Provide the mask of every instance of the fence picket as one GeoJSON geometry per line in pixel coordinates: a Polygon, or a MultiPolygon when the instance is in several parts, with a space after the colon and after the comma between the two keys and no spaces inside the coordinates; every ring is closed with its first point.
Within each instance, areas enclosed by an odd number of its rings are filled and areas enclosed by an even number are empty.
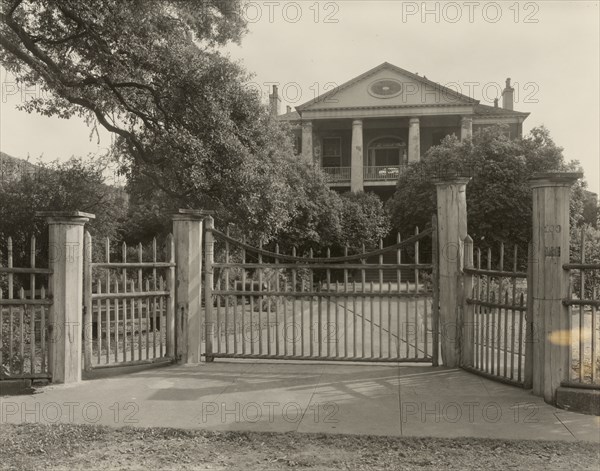
{"type": "MultiPolygon", "coordinates": [[[[4,363],[3,352],[4,343],[4,339],[2,339],[2,343],[0,347],[0,379],[3,375],[3,367],[4,363]]],[[[0,303],[0,336],[2,336],[4,329],[4,308],[0,303]]],[[[0,285],[0,301],[3,300],[3,290],[0,285]]],[[[43,306],[42,311],[43,313],[43,306]]]]}
{"type": "MultiPolygon", "coordinates": [[[[229,330],[228,326],[229,316],[229,296],[225,295],[226,327],[226,334],[225,345],[226,351],[229,351],[229,330]]],[[[235,317],[235,303],[233,309],[233,346],[234,354],[237,354],[237,323],[235,317]]],[[[229,291],[230,287],[229,278],[230,268],[224,268],[225,289],[229,291]]],[[[227,240],[225,242],[225,263],[230,264],[230,246],[227,240]]],[[[227,225],[226,232],[227,236],[230,237],[230,225],[227,225]]],[[[267,332],[270,337],[270,325],[267,332]]],[[[270,343],[268,353],[270,354],[270,343]]]]}
{"type": "MultiPolygon", "coordinates": [[[[27,308],[26,305],[21,305],[19,308],[20,337],[19,354],[20,352],[19,364],[20,374],[24,374],[25,353],[25,349],[24,328],[25,320],[24,315],[27,308]]],[[[25,294],[24,289],[22,286],[19,291],[19,300],[25,300],[25,294]]]]}
{"type": "MultiPolygon", "coordinates": [[[[146,297],[145,301],[146,305],[145,314],[146,326],[145,324],[146,352],[146,359],[150,359],[150,297],[146,297]]],[[[145,288],[146,292],[150,292],[150,283],[149,279],[145,279],[145,288]]]]}
{"type": "MultiPolygon", "coordinates": [[[[46,349],[46,318],[47,312],[46,308],[43,304],[41,307],[40,338],[41,342],[41,373],[45,373],[47,370],[47,357],[48,353],[46,349]]],[[[46,293],[45,288],[46,287],[42,286],[40,292],[40,299],[46,299],[46,293]]]]}
{"type": "MultiPolygon", "coordinates": [[[[156,317],[157,305],[157,298],[155,295],[152,299],[152,321],[151,325],[152,331],[152,344],[153,358],[157,358],[157,342],[156,333],[158,329],[157,321],[156,317]]],[[[152,242],[152,262],[157,264],[157,241],[155,236],[152,242]]],[[[153,291],[157,292],[157,272],[156,268],[152,268],[152,285],[153,291]]]]}
{"type": "MultiPolygon", "coordinates": [[[[9,305],[9,344],[9,362],[8,371],[9,375],[13,375],[14,341],[13,336],[14,329],[13,306],[9,305]]],[[[13,268],[13,249],[12,238],[8,236],[7,243],[7,268],[13,268]]],[[[8,299],[13,300],[13,292],[14,288],[13,283],[13,274],[9,272],[8,277],[8,299]]]]}
{"type": "MultiPolygon", "coordinates": [[[[493,363],[493,350],[491,350],[493,343],[491,343],[490,330],[490,323],[491,327],[492,339],[493,337],[493,328],[494,312],[493,308],[486,307],[486,332],[485,371],[494,374],[493,363]],[[491,364],[489,363],[491,358],[491,364]]],[[[486,302],[490,303],[490,284],[491,278],[488,274],[485,279],[486,281],[486,302]]],[[[487,267],[488,271],[491,271],[491,250],[489,247],[487,253],[487,267]]]]}
{"type": "MultiPolygon", "coordinates": [[[[591,375],[591,382],[593,383],[597,382],[600,377],[600,362],[598,359],[598,354],[597,339],[598,335],[597,318],[598,314],[596,306],[592,304],[592,316],[591,329],[592,333],[591,338],[591,356],[592,360],[591,375]]],[[[598,299],[597,287],[594,286],[592,291],[593,299],[598,299]]]]}
{"type": "Polygon", "coordinates": [[[84,258],[83,289],[84,317],[84,368],[89,371],[92,367],[92,357],[93,343],[92,328],[93,322],[92,318],[93,314],[92,295],[92,270],[91,266],[92,256],[92,239],[89,231],[85,231],[84,238],[84,258]]]}
{"type": "MultiPolygon", "coordinates": [[[[241,297],[241,325],[242,329],[241,333],[242,337],[241,339],[242,343],[242,355],[246,354],[246,337],[247,329],[246,331],[245,301],[245,297],[243,294],[241,297]]],[[[246,270],[242,269],[241,291],[246,291],[246,270]]],[[[242,247],[242,263],[246,263],[246,250],[242,247]]],[[[243,236],[243,243],[246,244],[246,238],[247,237],[243,236]]],[[[284,339],[285,341],[285,334],[284,339]]]]}
{"type": "MultiPolygon", "coordinates": [[[[361,357],[365,359],[365,319],[366,315],[365,290],[366,275],[364,267],[361,270],[361,294],[362,292],[361,301],[361,336],[362,343],[361,348],[361,357]]],[[[362,245],[362,254],[366,253],[364,242],[362,245]]],[[[360,261],[364,264],[366,264],[366,259],[364,258],[360,261]]]]}
{"type": "MultiPolygon", "coordinates": [[[[128,351],[127,340],[128,323],[127,312],[127,299],[123,297],[123,361],[127,363],[127,355],[128,351]]],[[[127,270],[126,265],[122,269],[123,292],[127,293],[128,280],[127,277],[127,270]]],[[[122,256],[122,262],[125,264],[127,263],[127,245],[124,241],[121,246],[122,256]]],[[[131,361],[134,359],[132,354],[131,361]]]]}
{"type": "MultiPolygon", "coordinates": [[[[349,282],[348,273],[348,269],[344,268],[343,272],[344,286],[344,315],[343,313],[344,319],[343,327],[344,331],[344,358],[349,358],[348,349],[348,287],[349,282]]],[[[349,248],[347,242],[344,248],[344,256],[347,257],[349,252],[349,248]]]]}
{"type": "MultiPolygon", "coordinates": [[[[498,337],[497,335],[498,343],[497,354],[498,374],[500,374],[500,369],[502,358],[502,346],[504,349],[504,361],[503,376],[507,377],[506,360],[507,360],[506,353],[506,329],[507,325],[506,312],[506,308],[499,308],[498,331],[498,337]],[[502,337],[504,337],[504,342],[502,338],[502,337]]],[[[498,279],[498,301],[502,303],[503,293],[503,285],[504,277],[500,276],[498,279]]],[[[499,267],[500,271],[504,271],[504,242],[500,242],[500,260],[499,267]]]]}
{"type": "MultiPolygon", "coordinates": [[[[262,318],[263,306],[263,300],[262,296],[258,298],[258,319],[259,351],[259,355],[263,354],[262,318]]],[[[260,291],[263,291],[263,271],[260,267],[258,270],[258,286],[260,291]]],[[[262,254],[258,253],[258,262],[260,266],[262,263],[262,254]]],[[[259,241],[259,247],[262,251],[263,245],[262,237],[259,241]]],[[[267,320],[267,332],[268,330],[268,318],[267,320]]]]}
{"type": "MultiPolygon", "coordinates": [[[[143,302],[141,296],[137,301],[138,328],[138,333],[137,337],[138,345],[138,359],[142,361],[142,356],[143,348],[142,344],[143,334],[143,328],[142,324],[143,314],[143,302]]],[[[142,269],[138,267],[138,290],[141,294],[143,291],[143,276],[142,269]]],[[[137,251],[138,253],[138,262],[141,263],[143,262],[143,251],[142,244],[139,242],[137,251]]]]}
{"type": "Polygon", "coordinates": [[[519,306],[522,308],[519,312],[519,328],[518,349],[519,349],[518,353],[519,357],[518,370],[518,381],[523,381],[522,372],[523,347],[523,323],[524,321],[523,316],[524,298],[523,292],[520,295],[519,306]]]}
{"type": "MultiPolygon", "coordinates": [[[[135,361],[135,317],[136,307],[135,298],[132,297],[130,300],[130,309],[131,319],[130,346],[131,361],[135,361]]],[[[135,285],[135,281],[130,279],[130,293],[136,293],[135,285]]],[[[138,359],[139,361],[141,358],[141,354],[138,359]]]]}
{"type": "MultiPolygon", "coordinates": [[[[579,345],[579,382],[583,382],[584,378],[584,305],[579,305],[579,333],[578,337],[579,345]]],[[[586,240],[585,233],[585,228],[581,227],[580,252],[580,260],[581,264],[585,264],[586,261],[585,256],[585,244],[586,240]]],[[[585,269],[580,269],[580,285],[579,298],[582,300],[586,298],[585,293],[585,269]]],[[[570,319],[572,319],[571,308],[568,309],[570,319]]]]}
{"type": "MultiPolygon", "coordinates": [[[[111,301],[108,297],[105,301],[106,317],[106,363],[109,364],[110,362],[111,350],[111,306],[111,301]]],[[[107,263],[110,263],[110,240],[107,236],[105,239],[105,259],[107,263]]],[[[110,271],[108,268],[106,271],[106,292],[108,295],[111,291],[111,278],[110,271]]]]}
{"type": "MultiPolygon", "coordinates": [[[[419,299],[417,295],[419,291],[419,269],[415,267],[414,273],[415,279],[414,294],[415,292],[414,303],[414,337],[415,341],[414,348],[415,358],[418,358],[418,333],[419,329],[418,310],[418,301],[419,299]]],[[[415,264],[419,265],[419,240],[417,239],[414,244],[414,248],[415,252],[414,260],[415,264]]],[[[419,228],[418,225],[415,229],[415,236],[418,236],[419,232],[419,228]]]]}
{"type": "MultiPolygon", "coordinates": [[[[119,300],[115,296],[114,303],[114,328],[115,332],[114,341],[115,345],[114,360],[116,364],[119,360],[118,351],[119,353],[119,328],[120,324],[119,315],[119,300]]],[[[113,292],[118,295],[119,292],[119,283],[117,278],[115,277],[114,281],[114,285],[113,292]]]]}
{"type": "MultiPolygon", "coordinates": [[[[35,372],[35,359],[36,331],[35,327],[36,309],[36,305],[31,305],[30,322],[30,372],[33,376],[35,372]]],[[[35,270],[36,264],[36,239],[33,234],[30,240],[30,267],[35,270]]],[[[36,282],[36,277],[34,273],[30,273],[30,299],[35,300],[36,282]]],[[[0,323],[0,332],[2,327],[0,323]]]]}
{"type": "MultiPolygon", "coordinates": [[[[515,311],[514,307],[516,303],[517,280],[515,276],[512,279],[512,299],[511,304],[513,307],[511,310],[511,346],[510,350],[511,356],[511,368],[510,379],[514,379],[515,361],[515,311]]],[[[517,265],[518,261],[518,247],[515,243],[514,249],[513,262],[513,272],[516,272],[518,267],[517,265]]]]}
{"type": "MultiPolygon", "coordinates": [[[[102,345],[102,301],[97,299],[96,304],[96,325],[97,347],[97,363],[101,365],[102,345]]],[[[98,278],[97,283],[97,288],[96,293],[101,295],[102,291],[101,281],[98,278]]]]}
{"type": "MultiPolygon", "coordinates": [[[[483,371],[485,370],[484,361],[484,338],[485,320],[482,314],[482,306],[479,302],[481,301],[482,297],[481,291],[483,287],[481,284],[481,275],[477,273],[477,296],[476,300],[479,304],[476,305],[479,322],[479,328],[480,332],[479,337],[479,343],[478,368],[483,371]]],[[[481,251],[478,247],[477,252],[477,269],[481,271],[482,256],[481,251]]]]}

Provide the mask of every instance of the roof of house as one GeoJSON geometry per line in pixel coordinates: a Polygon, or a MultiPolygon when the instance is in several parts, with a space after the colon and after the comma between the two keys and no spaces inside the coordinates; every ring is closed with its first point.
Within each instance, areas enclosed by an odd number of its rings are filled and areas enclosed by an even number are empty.
{"type": "Polygon", "coordinates": [[[527,117],[530,113],[504,109],[504,108],[486,105],[480,104],[476,104],[474,108],[475,116],[496,117],[507,117],[518,116],[527,117]]]}
{"type": "Polygon", "coordinates": [[[299,120],[301,119],[300,114],[296,111],[292,111],[278,116],[277,118],[282,121],[294,121],[299,120]]]}
{"type": "Polygon", "coordinates": [[[473,106],[474,113],[474,117],[490,118],[497,117],[519,117],[526,118],[530,113],[509,110],[499,107],[480,104],[479,100],[470,97],[432,81],[423,76],[418,75],[396,66],[387,62],[384,62],[376,67],[311,100],[296,107],[296,111],[291,111],[278,116],[278,120],[290,122],[301,121],[301,112],[309,107],[314,103],[322,102],[331,95],[334,95],[360,81],[384,69],[391,70],[438,90],[444,94],[458,98],[463,102],[473,106]]]}

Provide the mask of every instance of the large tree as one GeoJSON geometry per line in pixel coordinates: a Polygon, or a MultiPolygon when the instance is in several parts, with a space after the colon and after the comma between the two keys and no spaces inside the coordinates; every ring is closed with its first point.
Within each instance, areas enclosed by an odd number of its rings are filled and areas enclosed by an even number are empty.
{"type": "Polygon", "coordinates": [[[0,19],[0,60],[24,84],[41,83],[48,93],[22,104],[23,109],[66,118],[78,115],[115,133],[117,137],[114,154],[131,180],[142,177],[182,206],[216,209],[225,214],[232,214],[252,232],[274,233],[290,220],[290,190],[285,184],[285,158],[292,155],[292,146],[285,131],[268,112],[257,93],[245,85],[249,78],[242,67],[220,53],[219,48],[231,41],[239,41],[247,28],[242,16],[243,0],[95,0],[2,0],[0,19]]]}

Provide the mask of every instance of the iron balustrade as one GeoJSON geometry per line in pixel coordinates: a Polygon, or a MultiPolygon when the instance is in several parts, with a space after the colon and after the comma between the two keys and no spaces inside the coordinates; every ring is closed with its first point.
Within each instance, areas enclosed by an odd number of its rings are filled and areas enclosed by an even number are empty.
{"type": "Polygon", "coordinates": [[[404,166],[397,166],[390,165],[386,166],[363,166],[363,177],[365,181],[393,181],[397,180],[404,168],[404,166]]]}
{"type": "Polygon", "coordinates": [[[351,178],[351,167],[323,167],[322,169],[326,175],[326,178],[329,183],[342,182],[349,182],[351,178]]]}

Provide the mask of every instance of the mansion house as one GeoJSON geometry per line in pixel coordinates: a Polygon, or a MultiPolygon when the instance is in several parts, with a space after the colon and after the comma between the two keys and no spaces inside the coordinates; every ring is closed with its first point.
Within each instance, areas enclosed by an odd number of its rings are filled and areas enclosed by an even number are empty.
{"type": "Polygon", "coordinates": [[[328,177],[329,185],[339,191],[371,191],[385,198],[393,193],[398,176],[407,163],[418,161],[429,148],[439,144],[445,136],[454,134],[462,139],[471,137],[473,132],[483,127],[496,124],[507,124],[511,138],[522,136],[522,123],[530,114],[513,110],[514,91],[508,78],[502,94],[502,108],[495,99],[494,106],[482,105],[479,101],[386,62],[318,97],[297,107],[295,112],[289,106],[286,113],[280,114],[281,101],[275,85],[270,100],[272,112],[291,125],[295,138],[297,152],[306,160],[318,162],[328,177]]]}

